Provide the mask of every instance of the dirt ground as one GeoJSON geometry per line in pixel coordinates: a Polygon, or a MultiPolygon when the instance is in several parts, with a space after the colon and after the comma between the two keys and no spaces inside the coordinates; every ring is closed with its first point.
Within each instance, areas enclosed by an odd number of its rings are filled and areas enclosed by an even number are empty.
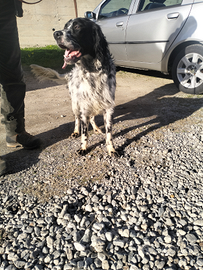
{"type": "MultiPolygon", "coordinates": [[[[147,71],[119,70],[117,74],[116,107],[114,117],[114,123],[134,121],[143,126],[154,119],[158,121],[163,120],[161,126],[168,126],[172,124],[181,127],[177,122],[187,119],[191,118],[193,114],[202,112],[203,96],[193,96],[179,92],[170,78],[157,72],[147,71]]],[[[72,133],[74,125],[74,117],[71,108],[71,103],[69,95],[65,85],[59,85],[53,82],[48,81],[41,83],[36,80],[32,74],[29,67],[24,69],[25,79],[27,86],[27,90],[25,102],[26,110],[26,130],[30,133],[37,136],[43,140],[44,148],[68,137],[72,133]]],[[[5,155],[15,150],[6,148],[5,141],[5,132],[4,127],[1,123],[0,128],[0,155],[5,155]]],[[[96,121],[99,126],[103,126],[102,118],[100,116],[96,121]]],[[[200,123],[202,118],[198,117],[200,123]]]]}

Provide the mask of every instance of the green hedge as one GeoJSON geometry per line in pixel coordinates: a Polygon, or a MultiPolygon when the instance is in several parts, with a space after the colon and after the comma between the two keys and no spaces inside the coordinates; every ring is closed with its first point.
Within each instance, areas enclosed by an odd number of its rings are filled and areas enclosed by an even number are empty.
{"type": "Polygon", "coordinates": [[[21,49],[21,53],[22,65],[28,66],[31,64],[35,64],[40,65],[44,67],[55,68],[59,68],[63,66],[63,60],[64,50],[62,50],[56,45],[48,45],[50,46],[43,47],[25,48],[21,49]]]}

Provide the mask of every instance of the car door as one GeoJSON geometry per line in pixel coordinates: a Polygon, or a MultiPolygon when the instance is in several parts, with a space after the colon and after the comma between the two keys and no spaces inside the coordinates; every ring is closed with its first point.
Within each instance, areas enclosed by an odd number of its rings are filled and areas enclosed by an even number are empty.
{"type": "Polygon", "coordinates": [[[131,15],[129,18],[126,30],[126,49],[128,66],[143,68],[149,68],[159,70],[161,70],[161,61],[168,49],[174,41],[174,40],[183,27],[189,15],[191,9],[191,5],[181,5],[180,0],[168,0],[164,1],[160,0],[151,1],[147,0],[141,3],[141,0],[139,4],[136,8],[138,11],[131,15]],[[153,4],[152,9],[147,9],[151,4],[153,4]],[[143,5],[141,8],[140,9],[140,5],[143,5]],[[163,2],[162,4],[159,2],[163,2]],[[157,2],[157,6],[155,5],[157,2]]]}
{"type": "Polygon", "coordinates": [[[98,15],[97,22],[100,26],[108,42],[110,49],[111,52],[115,59],[117,65],[121,65],[126,62],[127,58],[126,54],[125,39],[125,31],[127,24],[130,10],[132,10],[132,2],[134,2],[135,1],[127,0],[106,0],[108,1],[104,1],[100,8],[98,15]]]}

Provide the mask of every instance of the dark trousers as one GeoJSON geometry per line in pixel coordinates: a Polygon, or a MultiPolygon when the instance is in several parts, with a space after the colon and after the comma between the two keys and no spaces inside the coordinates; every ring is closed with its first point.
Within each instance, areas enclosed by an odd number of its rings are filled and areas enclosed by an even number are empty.
{"type": "Polygon", "coordinates": [[[7,135],[10,136],[20,133],[25,130],[24,115],[24,100],[25,96],[26,86],[23,80],[23,74],[21,64],[21,56],[18,35],[17,25],[16,21],[14,1],[12,0],[0,0],[0,73],[1,95],[1,112],[3,115],[2,123],[5,124],[6,132],[7,135]]]}

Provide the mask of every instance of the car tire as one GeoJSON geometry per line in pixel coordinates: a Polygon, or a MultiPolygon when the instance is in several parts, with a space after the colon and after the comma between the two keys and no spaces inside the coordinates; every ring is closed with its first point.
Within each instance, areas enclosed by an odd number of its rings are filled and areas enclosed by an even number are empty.
{"type": "Polygon", "coordinates": [[[198,44],[194,44],[186,47],[181,51],[176,56],[172,66],[172,78],[174,82],[180,91],[191,94],[202,94],[203,92],[203,46],[198,44]]]}

